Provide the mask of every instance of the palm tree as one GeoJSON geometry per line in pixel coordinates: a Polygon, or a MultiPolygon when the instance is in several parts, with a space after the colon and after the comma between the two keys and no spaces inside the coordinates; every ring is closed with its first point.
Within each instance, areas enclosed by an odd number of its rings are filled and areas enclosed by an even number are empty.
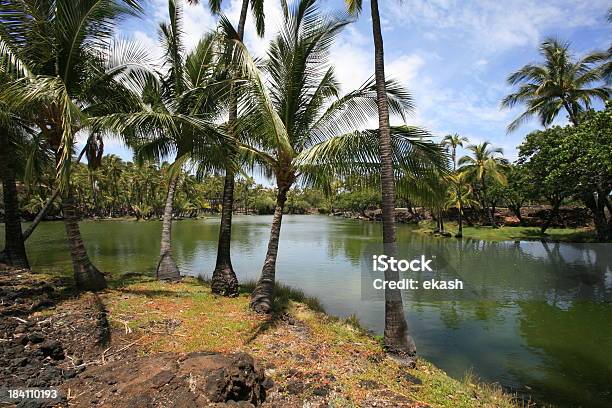
{"type": "Polygon", "coordinates": [[[574,126],[578,124],[580,119],[580,113],[590,108],[594,99],[605,101],[610,97],[610,87],[595,85],[603,80],[605,75],[601,65],[610,59],[609,52],[596,52],[588,54],[576,61],[569,48],[569,43],[564,43],[554,39],[547,39],[540,45],[540,53],[545,61],[540,64],[527,64],[509,76],[506,81],[513,86],[518,86],[518,90],[502,99],[502,107],[511,108],[518,104],[526,105],[526,110],[507,127],[509,132],[516,130],[519,126],[532,117],[537,116],[544,127],[551,124],[562,108],[566,110],[570,121],[574,126]]]}
{"type": "MultiPolygon", "coordinates": [[[[302,0],[292,8],[284,8],[285,23],[281,32],[272,42],[264,65],[269,81],[265,83],[242,46],[242,58],[252,80],[244,86],[246,101],[238,128],[242,132],[249,133],[253,139],[251,145],[240,146],[250,160],[276,179],[277,190],[275,207],[267,253],[260,278],[251,296],[251,308],[258,312],[271,312],[275,285],[276,263],[283,212],[289,191],[296,182],[323,184],[332,180],[334,173],[342,175],[372,173],[380,170],[377,130],[349,131],[366,123],[376,106],[376,88],[373,80],[366,81],[360,88],[340,97],[333,67],[329,65],[329,48],[347,21],[321,16],[313,0],[302,0]]],[[[399,171],[403,168],[419,171],[430,163],[444,164],[446,159],[438,146],[421,138],[428,135],[424,130],[403,125],[392,130],[392,157],[399,171]]],[[[410,95],[394,81],[386,83],[391,111],[402,116],[412,107],[410,95]]],[[[225,28],[231,38],[236,38],[230,24],[225,20],[225,28]]]]}
{"type": "MultiPolygon", "coordinates": [[[[218,244],[217,258],[211,281],[211,291],[224,296],[238,296],[238,281],[231,260],[231,240],[232,216],[234,204],[235,170],[231,166],[225,169],[225,175],[222,202],[222,206],[218,244]]],[[[264,0],[242,0],[240,15],[236,32],[239,42],[243,40],[247,14],[250,3],[258,35],[263,36],[265,27],[264,0]]],[[[236,138],[235,129],[235,123],[238,118],[238,88],[236,84],[231,91],[229,106],[228,128],[230,137],[236,138]]],[[[220,14],[222,0],[210,0],[209,5],[210,10],[215,14],[220,14]]],[[[193,4],[197,4],[200,0],[188,0],[193,4]]]]}
{"type": "Polygon", "coordinates": [[[449,191],[449,195],[446,204],[447,207],[455,207],[458,211],[458,231],[455,235],[456,238],[462,238],[463,234],[463,214],[464,210],[467,206],[476,207],[478,203],[472,196],[473,190],[467,179],[468,172],[456,172],[448,176],[448,180],[450,181],[452,187],[449,191]]]}
{"type": "MultiPolygon", "coordinates": [[[[441,143],[445,148],[451,151],[451,158],[453,166],[453,172],[455,172],[457,164],[456,161],[456,152],[458,147],[464,147],[463,143],[469,140],[465,137],[460,136],[456,133],[452,135],[448,135],[444,137],[441,143]]],[[[444,229],[442,217],[442,210],[439,211],[438,218],[439,230],[444,233],[444,229]]]]}
{"type": "Polygon", "coordinates": [[[486,141],[477,145],[471,145],[467,148],[472,152],[473,156],[463,156],[459,161],[460,171],[466,173],[468,177],[480,184],[481,198],[481,203],[490,223],[493,228],[497,228],[492,211],[487,202],[487,180],[490,179],[505,184],[506,182],[506,177],[503,170],[508,163],[502,156],[504,151],[500,148],[492,148],[490,142],[486,141]]]}
{"type": "Polygon", "coordinates": [[[454,134],[445,136],[442,141],[442,146],[443,146],[451,151],[451,158],[453,166],[453,171],[455,171],[457,163],[456,162],[456,152],[458,147],[463,147],[465,141],[467,144],[468,140],[466,137],[460,136],[456,133],[454,134]]]}
{"type": "Polygon", "coordinates": [[[106,279],[91,262],[87,254],[78,226],[78,215],[74,206],[74,199],[70,181],[70,172],[75,135],[80,130],[87,128],[92,117],[114,111],[124,105],[132,93],[122,84],[137,71],[127,67],[135,67],[141,63],[142,55],[135,48],[110,40],[116,21],[128,15],[135,15],[141,10],[134,0],[90,0],[75,2],[68,0],[49,1],[37,0],[28,0],[17,2],[1,2],[0,9],[4,21],[0,29],[0,60],[7,64],[16,77],[2,92],[4,100],[21,115],[24,111],[36,113],[27,117],[40,131],[55,154],[62,193],[62,206],[77,288],[87,290],[97,290],[106,287],[106,279]]]}
{"type": "MultiPolygon", "coordinates": [[[[394,256],[396,252],[395,209],[395,189],[391,149],[392,147],[391,140],[389,114],[389,107],[386,88],[384,58],[384,47],[379,13],[378,0],[370,0],[374,49],[375,78],[376,82],[377,104],[380,138],[379,136],[381,170],[380,175],[382,195],[383,241],[387,255],[394,256]]],[[[416,354],[416,348],[412,339],[408,334],[408,329],[403,310],[403,304],[400,291],[395,290],[386,291],[385,312],[385,327],[384,336],[386,345],[392,353],[414,355],[416,354]]],[[[362,0],[344,0],[350,14],[357,15],[362,11],[362,0]]],[[[392,280],[394,276],[388,276],[392,280]]]]}
{"type": "Polygon", "coordinates": [[[111,217],[117,210],[117,204],[120,203],[120,196],[119,179],[120,179],[124,164],[121,158],[115,155],[108,155],[106,158],[105,175],[107,179],[109,187],[109,191],[111,195],[111,217]]]}

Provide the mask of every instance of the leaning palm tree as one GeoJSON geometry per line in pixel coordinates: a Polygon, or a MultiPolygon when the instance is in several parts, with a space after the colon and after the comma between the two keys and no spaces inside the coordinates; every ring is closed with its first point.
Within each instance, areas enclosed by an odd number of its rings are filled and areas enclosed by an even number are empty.
{"type": "Polygon", "coordinates": [[[451,151],[451,158],[453,166],[453,171],[455,171],[457,165],[456,161],[456,157],[457,147],[464,147],[464,142],[468,143],[468,138],[459,135],[456,133],[451,135],[446,135],[441,142],[442,146],[443,146],[451,151]]]}
{"type": "Polygon", "coordinates": [[[168,0],[169,22],[159,24],[159,34],[164,52],[162,72],[158,76],[148,75],[141,84],[142,101],[139,107],[126,113],[108,115],[95,122],[99,127],[110,129],[122,135],[130,146],[134,148],[138,162],[153,161],[158,162],[173,157],[173,163],[167,171],[168,185],[163,211],[160,256],[156,270],[156,278],[162,280],[180,280],[181,274],[172,255],[171,234],[174,199],[181,168],[190,162],[199,161],[202,166],[209,168],[222,162],[229,168],[231,162],[223,159],[223,153],[231,150],[219,151],[228,141],[217,124],[223,112],[223,99],[228,87],[216,59],[219,54],[216,37],[211,34],[204,36],[194,51],[185,57],[182,39],[182,7],[176,0],[168,0]]]}
{"type": "Polygon", "coordinates": [[[527,109],[508,125],[508,132],[516,130],[519,126],[536,115],[543,126],[550,125],[557,116],[562,108],[567,112],[570,122],[576,126],[579,122],[581,112],[590,108],[594,99],[605,101],[610,97],[610,88],[602,84],[605,74],[601,65],[610,59],[610,52],[596,52],[588,54],[576,61],[569,48],[569,43],[564,43],[554,39],[547,39],[540,45],[540,53],[544,60],[542,64],[527,64],[509,76],[506,81],[512,86],[518,86],[518,90],[505,97],[502,101],[502,107],[511,108],[518,104],[524,104],[527,109]]]}
{"type": "MultiPolygon", "coordinates": [[[[388,256],[394,256],[396,251],[395,201],[396,197],[391,149],[392,149],[389,113],[389,104],[386,87],[384,59],[384,47],[379,13],[378,0],[370,0],[372,27],[374,46],[374,56],[377,108],[379,124],[379,147],[381,168],[380,173],[380,179],[382,195],[383,241],[388,256]]],[[[416,354],[416,349],[412,340],[408,334],[406,321],[403,310],[403,304],[400,292],[396,290],[390,290],[386,292],[385,315],[385,330],[384,335],[386,343],[401,354],[416,354]]],[[[363,0],[344,0],[350,14],[357,15],[361,13],[363,0]]]]}
{"type": "Polygon", "coordinates": [[[134,0],[87,0],[76,2],[68,0],[47,1],[41,0],[27,0],[15,2],[1,2],[0,7],[3,22],[0,28],[0,59],[18,77],[2,90],[2,97],[7,104],[37,128],[55,154],[58,177],[62,192],[62,207],[77,288],[96,291],[106,286],[105,276],[90,262],[80,233],[70,180],[72,156],[76,133],[88,127],[92,117],[122,109],[133,96],[125,84],[138,71],[134,68],[140,64],[144,55],[134,47],[110,40],[117,20],[129,15],[136,15],[139,11],[139,5],[134,0]]]}
{"type": "Polygon", "coordinates": [[[465,172],[467,176],[479,184],[481,195],[481,204],[492,227],[497,228],[492,210],[488,205],[487,192],[488,185],[486,181],[491,180],[504,184],[507,182],[506,177],[503,170],[508,164],[507,160],[503,158],[503,150],[500,148],[492,148],[490,142],[486,141],[477,145],[472,145],[468,146],[468,150],[470,150],[473,156],[463,156],[459,161],[460,171],[465,172]]]}
{"type": "MultiPolygon", "coordinates": [[[[216,263],[211,280],[211,289],[214,293],[226,296],[236,296],[238,292],[238,281],[231,260],[231,241],[232,215],[234,204],[235,170],[232,166],[228,166],[225,170],[219,237],[216,263]]],[[[263,36],[265,27],[264,0],[242,0],[240,14],[236,32],[238,41],[243,41],[248,9],[250,4],[255,23],[257,34],[263,36]]],[[[235,125],[238,116],[238,105],[239,89],[236,83],[231,91],[229,103],[228,128],[230,137],[236,140],[235,125]]],[[[221,10],[222,0],[213,0],[208,2],[210,10],[215,14],[220,14],[221,10]]],[[[197,4],[200,0],[189,0],[190,3],[197,4]]],[[[229,147],[234,149],[236,144],[229,147]]]]}
{"type": "MultiPolygon", "coordinates": [[[[348,21],[320,16],[314,0],[302,0],[292,8],[286,7],[284,11],[285,22],[279,36],[272,41],[264,67],[269,79],[266,84],[251,63],[246,64],[251,74],[251,80],[245,87],[247,91],[239,128],[252,136],[252,145],[241,147],[265,172],[276,179],[277,195],[268,248],[261,275],[251,297],[251,308],[258,312],[271,312],[274,294],[276,265],[283,211],[289,190],[297,182],[320,184],[330,181],[335,175],[373,174],[380,171],[378,130],[350,131],[365,124],[376,110],[376,89],[374,80],[368,80],[358,89],[341,96],[333,67],[329,65],[329,47],[348,21]]],[[[429,133],[414,127],[403,126],[392,129],[392,158],[398,172],[403,168],[418,172],[433,164],[444,166],[446,158],[437,144],[421,139],[429,133]]],[[[412,108],[411,98],[403,88],[393,81],[386,81],[387,94],[391,111],[402,116],[412,108]]],[[[412,343],[404,329],[404,341],[412,343]]],[[[390,350],[395,351],[393,343],[388,343],[390,350]]],[[[248,60],[248,54],[243,50],[244,58],[248,60]]]]}

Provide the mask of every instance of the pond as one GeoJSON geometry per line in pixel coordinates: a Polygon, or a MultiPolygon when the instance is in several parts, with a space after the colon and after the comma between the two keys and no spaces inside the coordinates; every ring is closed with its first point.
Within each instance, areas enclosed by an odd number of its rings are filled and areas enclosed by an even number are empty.
{"type": "MultiPolygon", "coordinates": [[[[470,370],[484,381],[495,382],[538,401],[564,406],[612,407],[612,244],[563,244],[522,241],[491,242],[465,239],[439,238],[416,233],[408,225],[398,225],[398,241],[401,247],[440,257],[467,283],[469,296],[450,297],[445,293],[404,293],[407,318],[421,355],[458,379],[470,370]]],[[[323,216],[286,216],[283,221],[277,268],[277,279],[319,298],[329,313],[343,318],[355,313],[365,327],[382,333],[384,305],[381,301],[365,300],[362,289],[363,252],[381,238],[381,224],[323,216]]],[[[80,224],[90,257],[100,269],[113,274],[132,272],[153,273],[157,262],[161,222],[87,221],[80,224]]],[[[182,273],[190,275],[210,275],[214,267],[219,218],[176,221],[173,228],[173,251],[182,273]]],[[[241,280],[257,278],[263,262],[271,219],[267,216],[234,216],[232,249],[234,267],[241,280]]],[[[71,269],[62,222],[43,222],[27,243],[29,258],[35,271],[57,272],[71,269]]]]}

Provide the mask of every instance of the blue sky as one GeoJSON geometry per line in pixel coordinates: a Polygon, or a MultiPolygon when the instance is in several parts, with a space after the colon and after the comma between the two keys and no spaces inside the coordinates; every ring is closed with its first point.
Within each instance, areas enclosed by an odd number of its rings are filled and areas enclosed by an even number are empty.
{"type": "MultiPolygon", "coordinates": [[[[439,137],[454,132],[467,137],[474,143],[487,140],[504,149],[505,156],[512,160],[516,159],[516,148],[525,134],[539,126],[537,122],[529,123],[510,135],[506,135],[506,126],[519,112],[499,109],[500,99],[512,90],[504,82],[508,74],[527,63],[538,61],[538,44],[550,35],[570,42],[576,56],[595,49],[606,49],[612,41],[612,25],[605,22],[606,11],[611,4],[608,0],[558,0],[554,1],[510,0],[501,1],[483,0],[385,0],[380,2],[387,75],[403,82],[412,93],[417,107],[408,123],[423,126],[439,137]]],[[[362,17],[346,29],[333,47],[332,61],[344,90],[354,89],[373,73],[371,29],[370,23],[369,2],[365,0],[362,17]]],[[[158,53],[156,27],[167,15],[167,0],[149,0],[145,3],[146,17],[127,20],[120,25],[120,35],[143,42],[154,54],[158,53]]],[[[252,53],[263,57],[270,38],[274,36],[281,22],[280,0],[265,0],[266,34],[263,39],[256,37],[252,20],[247,22],[245,42],[252,53]]],[[[199,6],[184,5],[185,43],[188,49],[194,47],[201,35],[215,27],[215,18],[205,9],[208,2],[204,0],[199,6]]],[[[226,0],[222,11],[233,21],[237,21],[241,0],[226,0]]],[[[130,160],[132,154],[118,142],[108,141],[106,151],[130,160]]],[[[320,9],[332,11],[344,10],[343,0],[322,0],[320,9]]],[[[567,122],[563,113],[557,122],[567,122]]]]}

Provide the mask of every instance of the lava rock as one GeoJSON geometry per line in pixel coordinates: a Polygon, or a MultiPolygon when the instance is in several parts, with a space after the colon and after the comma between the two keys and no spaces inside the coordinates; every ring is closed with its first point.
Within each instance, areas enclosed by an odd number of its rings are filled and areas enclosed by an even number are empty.
{"type": "Polygon", "coordinates": [[[257,404],[265,399],[265,389],[262,384],[264,380],[263,370],[255,366],[255,362],[251,356],[245,353],[238,353],[231,357],[219,355],[214,356],[217,364],[222,363],[221,367],[210,370],[204,370],[205,383],[204,390],[206,395],[211,402],[225,402],[230,400],[239,401],[247,401],[257,404]]]}
{"type": "Polygon", "coordinates": [[[329,394],[329,390],[327,387],[321,386],[313,389],[313,391],[312,391],[314,395],[319,396],[325,397],[326,396],[329,394]]]}
{"type": "Polygon", "coordinates": [[[65,371],[64,371],[63,375],[65,379],[68,379],[73,378],[77,375],[77,371],[73,369],[69,369],[65,371]]]}
{"type": "Polygon", "coordinates": [[[28,335],[28,339],[31,343],[38,344],[36,343],[41,343],[44,341],[44,337],[41,333],[35,332],[32,333],[28,335]]]}
{"type": "Polygon", "coordinates": [[[29,360],[27,357],[21,357],[12,360],[12,365],[15,366],[19,367],[23,367],[27,365],[29,360]]]}
{"type": "Polygon", "coordinates": [[[58,341],[54,340],[47,340],[41,344],[40,349],[44,356],[48,356],[55,360],[61,360],[65,358],[64,351],[62,346],[58,341]]]}

